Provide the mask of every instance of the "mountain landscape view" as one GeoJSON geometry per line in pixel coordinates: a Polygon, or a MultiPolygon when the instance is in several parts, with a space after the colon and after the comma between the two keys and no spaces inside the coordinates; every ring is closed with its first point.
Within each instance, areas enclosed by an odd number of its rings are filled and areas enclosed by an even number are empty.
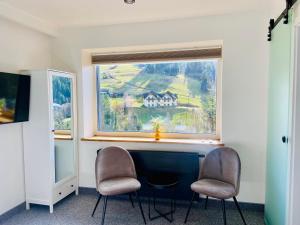
{"type": "Polygon", "coordinates": [[[179,133],[212,134],[216,133],[216,86],[217,60],[199,60],[197,61],[185,61],[158,63],[138,64],[98,65],[96,67],[98,98],[98,130],[104,132],[153,132],[153,123],[159,122],[162,132],[173,133],[179,133]]]}

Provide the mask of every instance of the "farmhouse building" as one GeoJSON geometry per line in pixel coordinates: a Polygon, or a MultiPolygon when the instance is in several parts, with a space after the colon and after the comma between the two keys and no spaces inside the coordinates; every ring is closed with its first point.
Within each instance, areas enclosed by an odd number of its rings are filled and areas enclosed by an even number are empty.
{"type": "Polygon", "coordinates": [[[177,106],[178,103],[177,102],[178,99],[177,94],[174,94],[168,91],[164,93],[157,93],[152,91],[148,93],[145,93],[143,96],[144,102],[144,106],[148,108],[165,107],[177,106]]]}

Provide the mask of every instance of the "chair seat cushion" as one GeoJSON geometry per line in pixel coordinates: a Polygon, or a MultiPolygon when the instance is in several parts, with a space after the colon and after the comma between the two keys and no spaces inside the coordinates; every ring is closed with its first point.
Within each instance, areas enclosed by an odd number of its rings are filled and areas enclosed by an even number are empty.
{"type": "Polygon", "coordinates": [[[100,194],[106,196],[116,195],[129,193],[134,192],[140,189],[141,185],[140,182],[136,179],[134,178],[125,177],[121,178],[114,178],[101,181],[97,188],[100,194]]]}
{"type": "Polygon", "coordinates": [[[191,189],[195,192],[201,194],[203,194],[207,196],[219,199],[228,199],[233,197],[237,194],[236,193],[234,186],[230,184],[221,181],[210,179],[201,179],[196,182],[195,182],[191,185],[191,189]]]}

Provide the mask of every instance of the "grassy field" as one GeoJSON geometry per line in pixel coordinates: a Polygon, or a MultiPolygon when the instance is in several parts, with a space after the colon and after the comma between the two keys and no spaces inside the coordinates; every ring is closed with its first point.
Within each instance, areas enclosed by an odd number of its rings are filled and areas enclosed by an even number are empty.
{"type": "MultiPolygon", "coordinates": [[[[196,133],[201,133],[205,132],[209,129],[205,123],[202,110],[198,108],[179,107],[169,108],[166,110],[163,108],[156,108],[154,109],[142,107],[134,107],[132,108],[128,108],[125,114],[121,111],[115,111],[111,113],[112,117],[104,123],[102,131],[111,132],[115,131],[116,129],[121,132],[124,131],[128,132],[133,131],[139,131],[137,127],[141,130],[148,132],[153,132],[153,120],[160,120],[161,132],[196,133]]],[[[105,120],[104,116],[102,119],[105,120]]]]}

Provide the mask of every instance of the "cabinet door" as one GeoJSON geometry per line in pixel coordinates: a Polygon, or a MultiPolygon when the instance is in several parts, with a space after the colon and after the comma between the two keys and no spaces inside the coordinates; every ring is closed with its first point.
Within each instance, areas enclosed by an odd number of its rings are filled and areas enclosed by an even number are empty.
{"type": "Polygon", "coordinates": [[[272,40],[270,48],[270,66],[269,89],[268,123],[267,163],[267,179],[265,211],[265,217],[268,225],[284,225],[286,220],[286,214],[288,182],[288,146],[287,141],[289,117],[290,78],[291,66],[291,24],[284,24],[281,21],[272,33],[272,40]]]}
{"type": "Polygon", "coordinates": [[[70,74],[53,71],[52,70],[50,74],[51,98],[52,124],[54,132],[54,153],[55,179],[55,183],[66,180],[71,177],[75,176],[75,159],[76,161],[75,152],[74,129],[74,113],[75,115],[74,106],[74,76],[70,74]]]}

